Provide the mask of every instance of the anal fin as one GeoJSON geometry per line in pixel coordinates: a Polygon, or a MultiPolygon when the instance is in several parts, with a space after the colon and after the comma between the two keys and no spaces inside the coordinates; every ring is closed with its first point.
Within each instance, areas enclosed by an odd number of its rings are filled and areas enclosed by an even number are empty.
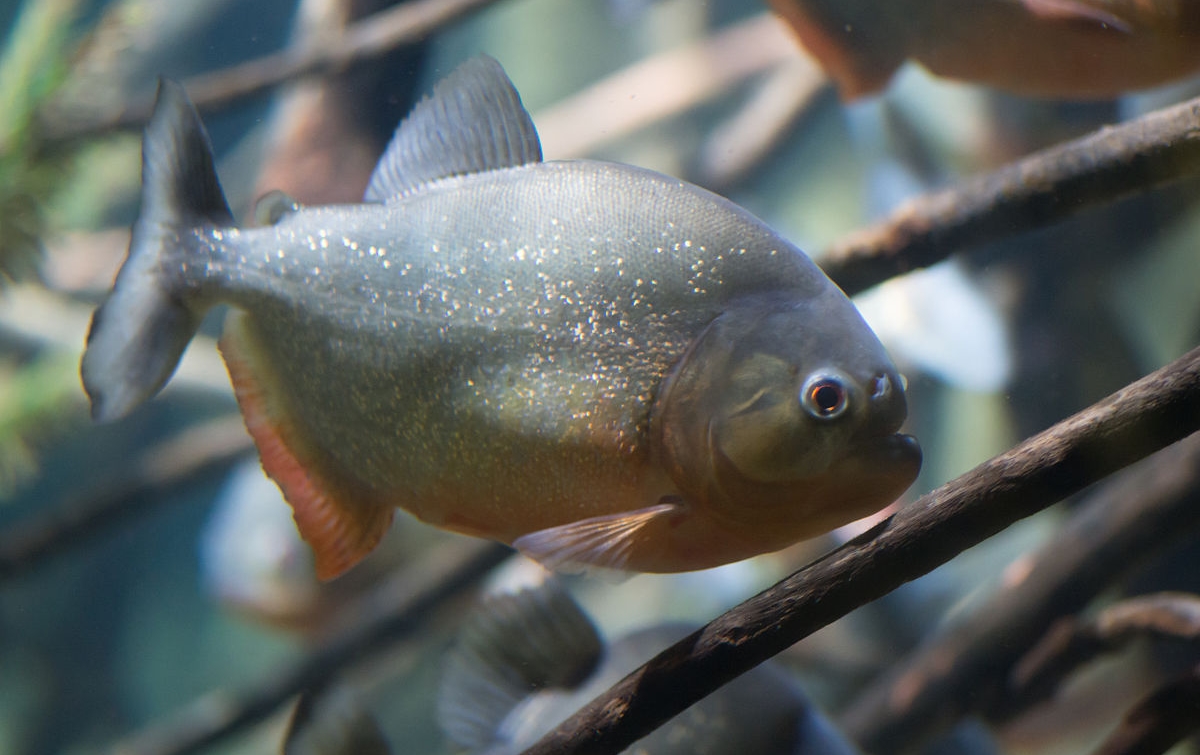
{"type": "Polygon", "coordinates": [[[298,432],[272,395],[271,372],[256,358],[257,350],[240,313],[230,311],[220,346],[246,426],[258,449],[264,470],[279,486],[293,510],[293,516],[302,537],[313,548],[317,576],[322,580],[329,580],[345,572],[370,553],[390,528],[395,508],[363,490],[353,491],[322,476],[314,460],[315,452],[307,452],[298,432]]]}
{"type": "Polygon", "coordinates": [[[599,568],[617,570],[624,570],[632,549],[643,529],[652,521],[678,513],[681,504],[664,502],[646,508],[595,517],[537,531],[519,537],[511,544],[525,555],[539,562],[548,569],[561,572],[579,572],[599,568]]]}

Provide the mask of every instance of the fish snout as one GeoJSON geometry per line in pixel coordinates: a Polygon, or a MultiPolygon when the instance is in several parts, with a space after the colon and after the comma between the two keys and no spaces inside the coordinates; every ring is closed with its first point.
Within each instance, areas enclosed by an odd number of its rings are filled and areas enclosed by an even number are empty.
{"type": "Polygon", "coordinates": [[[868,405],[865,422],[859,430],[855,456],[874,467],[902,490],[914,481],[922,465],[922,452],[916,437],[898,432],[908,416],[904,380],[894,369],[879,370],[868,383],[868,405]]]}
{"type": "Polygon", "coordinates": [[[875,436],[896,433],[903,424],[907,416],[907,408],[903,378],[894,370],[879,370],[865,383],[868,403],[865,421],[861,432],[862,436],[875,436]]]}

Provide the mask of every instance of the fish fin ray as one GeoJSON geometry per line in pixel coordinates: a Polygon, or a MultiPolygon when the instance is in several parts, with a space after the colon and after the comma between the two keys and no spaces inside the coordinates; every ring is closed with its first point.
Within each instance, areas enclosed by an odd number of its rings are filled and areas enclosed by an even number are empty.
{"type": "Polygon", "coordinates": [[[178,275],[165,261],[182,253],[201,253],[183,231],[200,225],[229,226],[234,222],[216,175],[210,141],[196,111],[179,84],[161,78],[154,111],[146,127],[143,142],[141,210],[132,231],[128,255],[114,283],[112,292],[93,316],[81,365],[81,376],[96,419],[106,421],[122,417],[159,391],[170,377],[201,320],[206,307],[189,301],[178,275]]]}
{"type": "Polygon", "coordinates": [[[1102,29],[1112,30],[1128,34],[1133,32],[1131,24],[1116,14],[1107,11],[1083,0],[1021,0],[1026,9],[1036,17],[1048,20],[1083,23],[1102,29]]]}
{"type": "Polygon", "coordinates": [[[642,528],[651,521],[679,510],[679,503],[660,503],[643,509],[595,517],[529,533],[516,539],[512,545],[525,555],[537,561],[550,570],[569,573],[599,568],[624,571],[634,540],[642,528]]]}
{"type": "Polygon", "coordinates": [[[401,123],[372,175],[365,197],[367,201],[383,202],[402,196],[427,183],[447,177],[499,169],[541,161],[542,155],[537,131],[514,86],[498,62],[486,55],[467,60],[435,86],[431,94],[418,103],[401,123]]]}
{"type": "Polygon", "coordinates": [[[504,720],[526,696],[541,689],[574,689],[594,670],[604,651],[598,630],[558,580],[550,575],[542,584],[513,593],[491,596],[463,622],[453,649],[449,650],[435,708],[440,726],[455,743],[472,751],[480,751],[494,743],[504,720]]]}
{"type": "Polygon", "coordinates": [[[349,495],[321,477],[312,463],[296,453],[295,431],[279,409],[273,406],[269,398],[269,377],[255,359],[252,338],[245,330],[242,313],[231,312],[220,345],[247,428],[258,449],[264,470],[279,486],[293,511],[293,516],[302,537],[313,550],[317,576],[322,580],[329,580],[345,572],[370,553],[390,528],[395,507],[372,499],[369,494],[349,495]]]}

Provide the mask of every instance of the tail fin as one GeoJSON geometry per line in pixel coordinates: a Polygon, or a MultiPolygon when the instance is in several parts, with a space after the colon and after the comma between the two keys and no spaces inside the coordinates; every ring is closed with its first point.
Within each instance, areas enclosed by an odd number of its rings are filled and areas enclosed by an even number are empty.
{"type": "Polygon", "coordinates": [[[109,296],[93,316],[81,367],[82,381],[92,403],[92,415],[100,421],[120,418],[157,392],[167,382],[204,314],[204,307],[188,303],[182,269],[171,267],[170,259],[187,253],[188,230],[201,226],[230,226],[234,222],[215,173],[211,144],[197,113],[178,83],[161,79],[154,112],[146,128],[143,142],[142,203],[140,214],[133,227],[129,252],[109,296]]]}

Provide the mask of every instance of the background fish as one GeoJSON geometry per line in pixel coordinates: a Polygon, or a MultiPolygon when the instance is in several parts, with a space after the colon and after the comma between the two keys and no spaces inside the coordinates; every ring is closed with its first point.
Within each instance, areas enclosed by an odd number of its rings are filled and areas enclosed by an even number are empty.
{"type": "Polygon", "coordinates": [[[221,345],[241,408],[267,471],[283,489],[322,577],[334,577],[362,558],[383,536],[398,505],[436,526],[508,542],[550,566],[675,571],[703,568],[771,551],[862,516],[890,503],[916,476],[921,456],[915,440],[896,433],[907,412],[900,380],[886,354],[853,306],[804,254],[738,206],[685,182],[626,165],[584,161],[542,162],[536,130],[498,63],[483,57],[462,65],[404,120],[374,174],[363,204],[285,209],[268,228],[236,229],[215,174],[204,128],[178,85],[164,81],[143,146],[143,206],[111,297],[95,313],[81,372],[97,418],[119,418],[161,388],[207,309],[222,302],[233,306],[221,345]]]}
{"type": "Polygon", "coordinates": [[[806,48],[819,60],[846,99],[873,93],[885,87],[897,69],[910,58],[937,75],[996,86],[1016,93],[1071,98],[1102,98],[1166,83],[1200,70],[1200,6],[1189,0],[913,0],[883,3],[867,0],[770,0],[770,5],[792,26],[806,48]]]}
{"type": "MultiPolygon", "coordinates": [[[[633,632],[605,647],[594,625],[557,581],[551,578],[538,587],[490,598],[464,622],[456,644],[449,653],[438,699],[438,719],[451,740],[470,751],[499,755],[522,752],[574,711],[693,628],[682,624],[665,624],[633,632]]],[[[766,662],[724,686],[638,742],[628,751],[656,755],[703,753],[707,755],[853,755],[858,752],[819,711],[777,662],[766,662]]]]}
{"type": "Polygon", "coordinates": [[[358,700],[353,691],[346,687],[336,686],[326,689],[306,692],[300,696],[293,711],[280,751],[282,755],[391,755],[392,750],[374,717],[358,700]]]}

